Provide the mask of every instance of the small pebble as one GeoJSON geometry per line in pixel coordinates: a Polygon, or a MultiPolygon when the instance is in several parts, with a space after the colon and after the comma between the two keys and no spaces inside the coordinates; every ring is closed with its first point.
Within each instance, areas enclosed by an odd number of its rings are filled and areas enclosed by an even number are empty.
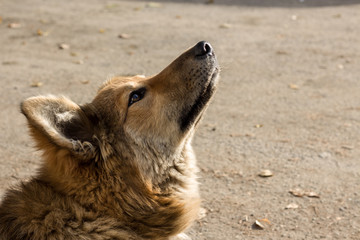
{"type": "Polygon", "coordinates": [[[258,175],[258,176],[263,177],[269,177],[273,176],[273,172],[271,170],[265,169],[266,170],[262,170],[258,175]]]}

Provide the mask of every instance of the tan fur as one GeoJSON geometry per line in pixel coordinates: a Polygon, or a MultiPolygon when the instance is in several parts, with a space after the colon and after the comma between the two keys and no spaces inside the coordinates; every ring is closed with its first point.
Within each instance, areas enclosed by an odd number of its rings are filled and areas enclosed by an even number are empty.
{"type": "Polygon", "coordinates": [[[28,120],[31,134],[37,145],[43,152],[44,161],[38,175],[31,180],[7,192],[0,206],[0,239],[170,239],[188,239],[182,232],[196,219],[200,202],[196,178],[197,171],[195,157],[190,144],[196,126],[214,92],[219,69],[213,52],[197,56],[199,44],[187,51],[156,76],[148,78],[143,76],[127,77],[115,77],[104,83],[91,103],[81,106],[64,97],[44,96],[29,98],[22,103],[21,110],[28,120]],[[129,106],[129,95],[140,89],[146,90],[142,99],[129,106]]]}

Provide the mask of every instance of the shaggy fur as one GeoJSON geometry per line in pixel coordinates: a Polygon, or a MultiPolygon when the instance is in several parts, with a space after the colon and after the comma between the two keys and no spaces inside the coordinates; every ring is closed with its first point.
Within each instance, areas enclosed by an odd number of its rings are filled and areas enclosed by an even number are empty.
{"type": "Polygon", "coordinates": [[[78,239],[189,239],[182,233],[196,219],[200,203],[196,178],[197,169],[194,155],[190,144],[195,128],[215,90],[219,70],[216,59],[211,47],[208,43],[200,42],[194,47],[185,52],[158,75],[148,78],[142,76],[128,77],[116,77],[106,82],[100,89],[92,102],[81,106],[64,97],[46,96],[31,97],[21,104],[21,110],[28,120],[30,131],[39,149],[43,151],[43,163],[37,176],[28,182],[21,183],[18,187],[8,190],[0,206],[0,240],[33,239],[78,239]]]}

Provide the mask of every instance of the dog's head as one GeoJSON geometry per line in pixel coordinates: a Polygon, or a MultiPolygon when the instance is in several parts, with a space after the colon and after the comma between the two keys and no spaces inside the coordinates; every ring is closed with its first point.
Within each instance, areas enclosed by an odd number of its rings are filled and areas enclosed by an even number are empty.
{"type": "Polygon", "coordinates": [[[214,92],[219,73],[219,69],[215,55],[209,43],[205,42],[200,42],[180,56],[160,73],[152,77],[147,78],[142,76],[126,77],[116,77],[106,82],[99,90],[97,95],[91,103],[80,106],[66,98],[62,97],[47,96],[33,97],[24,101],[21,106],[22,111],[27,118],[33,135],[37,141],[40,148],[60,149],[69,153],[84,162],[100,160],[104,161],[113,155],[120,154],[127,151],[141,158],[151,155],[164,158],[180,152],[186,141],[191,137],[194,128],[197,124],[214,92]]]}

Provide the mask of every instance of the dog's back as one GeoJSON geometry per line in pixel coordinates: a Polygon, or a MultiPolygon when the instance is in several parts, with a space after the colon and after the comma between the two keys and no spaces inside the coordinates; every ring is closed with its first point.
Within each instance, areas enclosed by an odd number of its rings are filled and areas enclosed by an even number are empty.
{"type": "Polygon", "coordinates": [[[130,232],[121,228],[122,224],[108,217],[105,218],[94,212],[88,211],[83,207],[78,204],[72,199],[54,191],[53,188],[43,181],[35,179],[27,183],[23,183],[19,189],[14,189],[7,192],[0,209],[0,239],[70,239],[136,239],[135,235],[131,236],[130,232]]]}

